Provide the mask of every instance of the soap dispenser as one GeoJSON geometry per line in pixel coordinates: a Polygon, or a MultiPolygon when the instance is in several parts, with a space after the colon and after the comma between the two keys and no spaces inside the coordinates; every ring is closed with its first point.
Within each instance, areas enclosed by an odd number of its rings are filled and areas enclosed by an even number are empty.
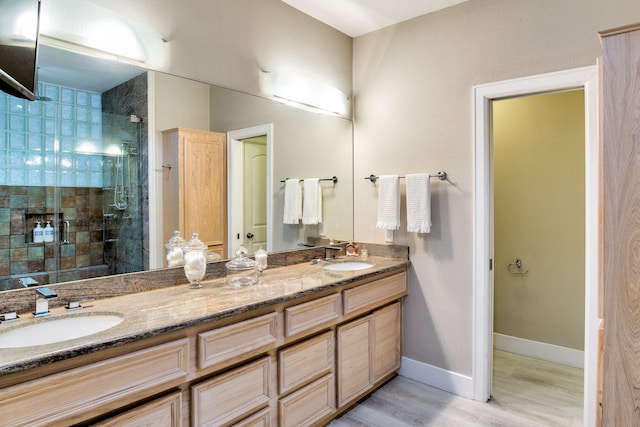
{"type": "Polygon", "coordinates": [[[41,222],[37,220],[36,226],[33,231],[33,242],[36,243],[42,243],[44,240],[44,231],[42,227],[41,226],[41,222]]]}
{"type": "Polygon", "coordinates": [[[53,228],[50,223],[50,221],[47,221],[47,223],[44,229],[44,242],[53,242],[54,238],[54,232],[53,228]]]}

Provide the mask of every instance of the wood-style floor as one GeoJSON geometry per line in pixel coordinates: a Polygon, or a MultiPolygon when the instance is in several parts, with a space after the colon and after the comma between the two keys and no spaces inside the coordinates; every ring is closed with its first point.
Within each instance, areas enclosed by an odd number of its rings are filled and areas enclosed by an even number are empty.
{"type": "Polygon", "coordinates": [[[383,386],[367,399],[328,425],[332,427],[365,426],[369,427],[422,426],[442,426],[461,427],[466,426],[539,427],[560,426],[575,427],[582,426],[583,384],[583,370],[501,351],[494,351],[494,371],[492,399],[486,404],[463,398],[403,377],[398,376],[383,386]]]}

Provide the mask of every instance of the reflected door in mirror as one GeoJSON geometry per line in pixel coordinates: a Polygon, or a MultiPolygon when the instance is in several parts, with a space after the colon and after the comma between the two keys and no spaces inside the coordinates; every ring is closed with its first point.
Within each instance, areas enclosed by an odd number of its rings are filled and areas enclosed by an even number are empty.
{"type": "Polygon", "coordinates": [[[266,151],[266,137],[262,137],[252,138],[243,140],[244,154],[244,222],[245,240],[243,246],[248,249],[249,254],[253,254],[261,248],[267,248],[266,175],[267,156],[266,151]]]}
{"type": "Polygon", "coordinates": [[[225,239],[226,233],[226,133],[177,128],[163,131],[163,205],[162,220],[164,241],[168,240],[174,230],[180,230],[182,234],[188,238],[196,231],[208,249],[222,257],[226,255],[225,239]]]}

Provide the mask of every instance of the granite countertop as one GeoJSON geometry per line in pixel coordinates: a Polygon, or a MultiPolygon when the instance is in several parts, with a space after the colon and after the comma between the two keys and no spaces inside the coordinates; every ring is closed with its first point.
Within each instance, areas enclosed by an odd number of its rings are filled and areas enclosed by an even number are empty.
{"type": "Polygon", "coordinates": [[[51,308],[51,316],[35,320],[29,313],[23,314],[19,322],[0,325],[0,333],[36,322],[44,322],[61,317],[94,314],[120,314],[125,321],[107,330],[84,337],[57,343],[19,348],[0,348],[0,375],[5,375],[85,354],[99,351],[186,328],[206,322],[214,321],[271,305],[292,300],[383,273],[403,268],[409,265],[409,261],[404,259],[370,256],[365,260],[375,264],[372,268],[355,271],[330,271],[323,268],[323,264],[302,263],[283,267],[269,268],[262,273],[258,285],[236,288],[226,284],[225,278],[204,281],[201,289],[188,289],[186,284],[159,289],[91,301],[84,304],[84,308],[79,311],[70,312],[62,307],[51,308]]]}

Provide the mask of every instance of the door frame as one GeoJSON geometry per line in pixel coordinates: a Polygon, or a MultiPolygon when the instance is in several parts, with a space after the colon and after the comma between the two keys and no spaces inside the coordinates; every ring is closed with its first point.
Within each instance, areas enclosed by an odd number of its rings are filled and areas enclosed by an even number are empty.
{"type": "Polygon", "coordinates": [[[228,258],[235,257],[234,234],[239,233],[244,236],[244,212],[243,207],[244,203],[243,148],[243,139],[261,136],[266,136],[266,146],[267,156],[266,175],[267,243],[267,252],[272,251],[272,223],[273,219],[272,204],[272,197],[273,187],[272,183],[273,159],[273,123],[231,131],[227,133],[228,155],[227,163],[228,179],[228,243],[228,258]]]}
{"type": "Polygon", "coordinates": [[[585,214],[586,218],[585,241],[585,338],[584,361],[584,399],[583,420],[586,427],[595,425],[596,408],[598,340],[598,281],[600,270],[599,243],[599,180],[600,162],[598,116],[598,80],[597,65],[473,86],[474,108],[474,165],[473,298],[473,350],[472,371],[475,400],[487,401],[491,394],[493,355],[493,274],[490,263],[493,258],[493,187],[491,109],[491,100],[584,88],[585,104],[585,214]]]}

